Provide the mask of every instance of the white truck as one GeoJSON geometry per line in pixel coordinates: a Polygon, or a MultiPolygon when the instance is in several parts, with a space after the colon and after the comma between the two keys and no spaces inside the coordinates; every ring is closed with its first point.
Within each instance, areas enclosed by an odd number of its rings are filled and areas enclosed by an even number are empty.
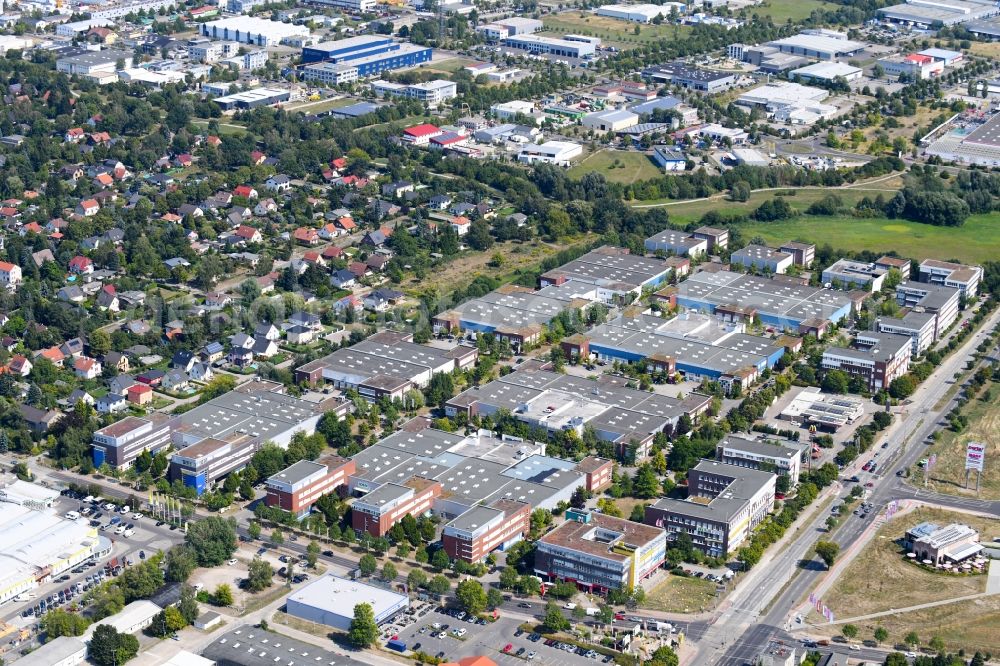
{"type": "Polygon", "coordinates": [[[671,624],[666,622],[656,621],[655,626],[656,631],[662,633],[670,633],[674,630],[671,624]]]}
{"type": "Polygon", "coordinates": [[[597,616],[600,612],[598,608],[595,608],[589,607],[585,609],[587,616],[594,617],[592,616],[597,616]]]}

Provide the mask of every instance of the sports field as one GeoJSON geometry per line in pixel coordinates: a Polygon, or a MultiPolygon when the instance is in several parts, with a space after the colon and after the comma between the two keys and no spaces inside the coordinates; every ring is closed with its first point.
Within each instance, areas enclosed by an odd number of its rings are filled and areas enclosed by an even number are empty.
{"type": "MultiPolygon", "coordinates": [[[[986,575],[958,576],[925,570],[904,560],[902,549],[896,542],[908,528],[926,520],[942,525],[954,522],[966,523],[986,537],[995,534],[1000,525],[998,520],[924,507],[900,515],[882,527],[840,575],[822,601],[833,611],[838,622],[894,609],[904,609],[930,602],[941,601],[984,592],[986,585],[986,575]]],[[[1000,616],[1000,597],[994,596],[852,622],[860,629],[859,639],[872,640],[875,627],[882,626],[889,632],[888,645],[900,643],[909,630],[916,631],[924,646],[934,636],[940,636],[952,650],[963,646],[967,650],[996,650],[995,624],[1000,616]]],[[[812,623],[823,620],[813,611],[808,618],[812,623]]],[[[835,634],[840,628],[830,628],[835,634]]]]}
{"type": "MultiPolygon", "coordinates": [[[[937,454],[937,463],[930,473],[928,481],[929,488],[942,493],[976,496],[975,485],[975,472],[970,476],[970,489],[965,489],[965,459],[967,443],[971,441],[986,444],[984,468],[978,497],[982,499],[1000,499],[1000,409],[1000,385],[990,382],[980,395],[968,402],[962,412],[968,418],[969,424],[960,434],[948,429],[942,430],[936,443],[927,449],[927,454],[937,454]]],[[[914,484],[922,481],[922,472],[917,470],[914,484]]]]}
{"type": "Polygon", "coordinates": [[[568,173],[571,178],[578,179],[588,172],[597,172],[603,174],[608,181],[626,184],[658,177],[662,172],[655,164],[647,154],[635,151],[600,150],[587,156],[579,163],[571,168],[568,173]]]}

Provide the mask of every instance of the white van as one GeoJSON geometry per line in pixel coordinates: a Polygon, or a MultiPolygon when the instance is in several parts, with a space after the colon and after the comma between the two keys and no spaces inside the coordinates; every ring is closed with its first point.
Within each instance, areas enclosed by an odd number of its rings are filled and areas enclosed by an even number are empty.
{"type": "Polygon", "coordinates": [[[126,530],[126,526],[125,524],[121,524],[116,528],[115,533],[118,535],[123,535],[126,530]]]}
{"type": "Polygon", "coordinates": [[[65,514],[65,519],[73,521],[77,520],[82,516],[76,511],[71,511],[65,514]]]}

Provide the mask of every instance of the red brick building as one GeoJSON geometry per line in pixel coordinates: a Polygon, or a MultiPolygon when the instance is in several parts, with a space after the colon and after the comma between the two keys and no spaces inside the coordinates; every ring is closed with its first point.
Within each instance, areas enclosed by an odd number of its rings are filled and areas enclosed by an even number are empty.
{"type": "Polygon", "coordinates": [[[435,500],[442,492],[442,483],[421,477],[413,477],[401,484],[386,483],[358,499],[352,504],[352,526],[356,532],[366,532],[376,537],[384,536],[388,530],[406,515],[421,516],[430,512],[435,500]]]}
{"type": "Polygon", "coordinates": [[[584,474],[586,483],[585,489],[593,493],[598,493],[611,485],[612,481],[613,461],[595,456],[588,456],[578,463],[575,470],[584,474]]]}
{"type": "Polygon", "coordinates": [[[334,492],[341,486],[346,484],[350,475],[354,473],[356,466],[354,460],[332,455],[321,458],[317,462],[303,460],[268,478],[266,483],[267,493],[266,502],[268,506],[280,508],[297,516],[301,516],[309,512],[313,503],[324,495],[334,492]]]}
{"type": "Polygon", "coordinates": [[[442,535],[442,541],[445,552],[453,559],[459,559],[469,563],[479,563],[490,553],[498,548],[505,549],[514,543],[521,540],[530,527],[531,506],[524,502],[504,499],[500,499],[487,506],[476,506],[460,515],[445,526],[442,535]]]}

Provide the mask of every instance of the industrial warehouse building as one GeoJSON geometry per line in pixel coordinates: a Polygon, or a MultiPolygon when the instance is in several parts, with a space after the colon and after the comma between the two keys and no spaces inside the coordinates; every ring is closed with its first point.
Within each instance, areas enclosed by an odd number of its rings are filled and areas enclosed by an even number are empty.
{"type": "Polygon", "coordinates": [[[449,418],[463,412],[467,417],[492,415],[503,409],[522,422],[554,432],[571,429],[581,434],[586,426],[592,427],[600,439],[612,443],[618,456],[632,455],[639,460],[647,456],[656,433],[673,428],[684,413],[694,420],[706,411],[711,403],[710,397],[692,392],[682,399],[628,388],[614,378],[604,376],[595,382],[537,369],[521,369],[482,386],[471,388],[447,401],[444,409],[449,418]]]}
{"type": "Polygon", "coordinates": [[[594,43],[548,37],[540,35],[526,34],[510,36],[502,41],[504,45],[513,48],[527,51],[531,53],[544,54],[564,57],[581,58],[592,56],[597,52],[594,43]]]}
{"type": "Polygon", "coordinates": [[[796,284],[776,279],[770,279],[727,271],[710,272],[702,271],[691,276],[676,287],[676,303],[688,309],[713,313],[723,318],[738,321],[756,319],[763,324],[780,330],[805,331],[822,322],[838,323],[851,314],[853,303],[844,292],[796,284]]]}
{"type": "Polygon", "coordinates": [[[295,369],[296,380],[314,385],[324,381],[340,389],[355,389],[363,396],[374,401],[384,396],[391,399],[402,398],[409,389],[425,387],[434,375],[467,369],[474,365],[478,355],[477,347],[460,345],[448,350],[412,343],[412,336],[384,330],[351,347],[340,349],[328,355],[305,364],[295,369]]]}
{"type": "Polygon", "coordinates": [[[794,36],[769,42],[768,45],[776,48],[783,53],[823,61],[834,61],[854,57],[867,47],[864,43],[825,34],[815,34],[801,33],[794,36]]]}
{"type": "MultiPolygon", "coordinates": [[[[8,601],[20,594],[34,590],[40,583],[49,581],[93,556],[102,556],[110,553],[112,542],[99,536],[97,530],[85,520],[75,521],[66,519],[47,508],[31,508],[43,506],[35,502],[13,503],[4,501],[4,511],[0,517],[0,530],[4,535],[4,544],[0,548],[0,604],[8,601]]],[[[42,494],[45,489],[36,486],[42,494]]]]}
{"type": "Polygon", "coordinates": [[[366,603],[372,606],[376,622],[380,625],[389,621],[409,606],[409,596],[396,593],[389,589],[327,574],[292,593],[286,599],[286,613],[294,617],[345,631],[349,630],[354,614],[354,609],[357,604],[366,603]]]}
{"type": "Polygon", "coordinates": [[[571,581],[591,593],[638,587],[641,581],[651,576],[665,562],[667,533],[660,528],[598,513],[572,511],[567,513],[566,521],[536,541],[534,568],[535,574],[549,581],[571,581]]]}
{"type": "Polygon", "coordinates": [[[541,144],[525,144],[518,155],[518,161],[527,164],[532,164],[537,162],[554,164],[558,166],[569,166],[572,159],[581,156],[583,149],[582,145],[576,143],[564,141],[548,141],[541,144]]]}
{"type": "Polygon", "coordinates": [[[915,0],[882,8],[878,10],[881,19],[887,22],[923,29],[927,29],[937,26],[948,26],[986,19],[997,15],[1000,11],[995,3],[982,0],[915,0]]]}
{"type": "Polygon", "coordinates": [[[662,498],[646,508],[645,523],[664,529],[668,541],[675,541],[681,532],[690,535],[693,545],[711,557],[722,557],[737,550],[750,536],[754,528],[766,518],[774,507],[776,474],[710,460],[704,460],[688,471],[688,498],[684,500],[662,498]]]}
{"type": "Polygon", "coordinates": [[[466,333],[491,333],[501,340],[507,341],[515,351],[538,343],[545,326],[563,311],[583,309],[595,302],[595,288],[572,281],[564,285],[547,287],[537,291],[511,284],[505,285],[483,296],[466,302],[434,316],[431,322],[434,332],[455,331],[466,333]]]}
{"type": "Polygon", "coordinates": [[[22,666],[74,666],[86,662],[87,650],[87,645],[78,638],[67,636],[60,636],[47,642],[27,655],[21,657],[16,661],[22,666]]]}
{"type": "Polygon", "coordinates": [[[335,396],[315,403],[285,395],[283,385],[268,381],[250,381],[229,392],[178,416],[164,415],[154,418],[129,417],[94,432],[92,445],[95,468],[105,463],[117,468],[128,467],[143,450],[158,451],[169,445],[177,451],[171,456],[169,475],[171,480],[179,479],[200,494],[212,483],[233,471],[241,469],[264,442],[269,441],[283,448],[287,447],[296,430],[312,435],[321,416],[330,411],[341,415],[346,414],[350,406],[346,400],[335,396]]]}
{"type": "Polygon", "coordinates": [[[651,23],[658,17],[665,17],[670,15],[672,9],[676,9],[682,14],[686,9],[686,4],[675,2],[666,2],[661,5],[647,4],[632,4],[628,5],[622,4],[600,6],[595,13],[599,16],[603,16],[636,23],[651,23]]]}
{"type": "Polygon", "coordinates": [[[668,319],[627,309],[622,315],[585,333],[572,336],[562,342],[562,349],[568,358],[594,358],[607,362],[646,362],[651,371],[661,373],[671,377],[679,373],[692,380],[704,379],[719,381],[727,390],[735,386],[746,388],[784,355],[785,349],[768,338],[744,334],[745,326],[740,322],[724,322],[710,315],[690,312],[668,319]]]}
{"type": "Polygon", "coordinates": [[[626,250],[609,246],[602,246],[557,268],[543,273],[539,279],[540,287],[563,286],[569,283],[576,283],[581,286],[591,286],[597,289],[596,298],[604,303],[609,304],[626,299],[629,295],[640,296],[643,289],[656,287],[666,282],[672,270],[662,259],[631,254],[626,250]]]}
{"type": "Polygon", "coordinates": [[[289,24],[248,16],[235,16],[200,24],[200,34],[211,39],[232,41],[264,47],[276,46],[289,40],[307,37],[311,34],[308,26],[289,24]]]}
{"type": "Polygon", "coordinates": [[[430,61],[433,53],[431,48],[403,42],[397,42],[388,37],[372,35],[364,35],[340,40],[324,42],[302,48],[302,72],[305,79],[330,82],[335,84],[355,81],[388,71],[416,66],[430,61]]]}

